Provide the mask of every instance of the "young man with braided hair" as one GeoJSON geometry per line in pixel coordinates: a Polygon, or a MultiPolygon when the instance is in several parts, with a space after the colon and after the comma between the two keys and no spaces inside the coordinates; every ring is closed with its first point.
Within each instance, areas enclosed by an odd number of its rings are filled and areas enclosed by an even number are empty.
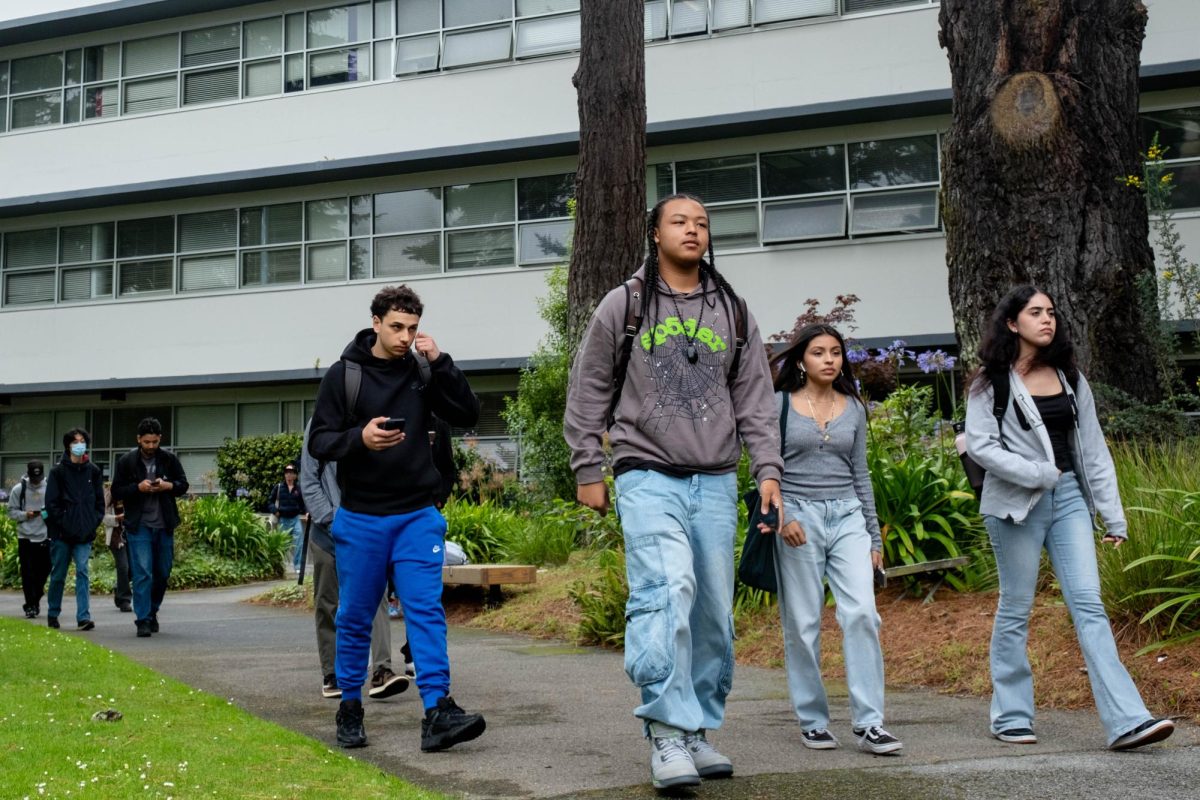
{"type": "Polygon", "coordinates": [[[624,663],[630,679],[640,687],[642,704],[635,710],[651,743],[651,774],[656,789],[695,786],[703,778],[731,777],[733,764],[707,741],[706,731],[720,727],[733,673],[732,613],[734,545],[738,515],[736,473],[742,442],[747,446],[765,510],[779,507],[782,464],[777,414],[766,356],[756,324],[714,264],[708,215],[701,201],[689,195],[672,195],[656,203],[648,218],[648,258],[629,285],[616,288],[600,302],[584,336],[572,370],[564,426],[581,503],[604,515],[609,500],[602,473],[605,420],[613,452],[617,509],[624,533],[629,594],[624,663]]]}

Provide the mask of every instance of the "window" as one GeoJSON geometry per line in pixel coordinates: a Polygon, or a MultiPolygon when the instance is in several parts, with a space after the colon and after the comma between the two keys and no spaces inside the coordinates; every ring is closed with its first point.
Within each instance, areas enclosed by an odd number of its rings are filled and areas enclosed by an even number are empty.
{"type": "Polygon", "coordinates": [[[521,221],[518,237],[518,261],[522,264],[544,264],[561,263],[567,258],[570,238],[575,223],[569,217],[568,203],[574,195],[574,173],[563,174],[520,179],[517,183],[518,195],[518,216],[521,221]]]}
{"type": "Polygon", "coordinates": [[[762,180],[762,193],[764,197],[775,197],[841,191],[846,190],[845,149],[842,145],[829,145],[820,147],[766,154],[761,156],[762,180]]]}
{"type": "Polygon", "coordinates": [[[370,47],[363,46],[316,53],[309,56],[308,86],[313,87],[365,81],[370,81],[370,47]]]}
{"type": "Polygon", "coordinates": [[[512,56],[512,32],[509,26],[467,31],[457,33],[447,33],[445,39],[445,49],[442,59],[442,67],[449,68],[505,60],[512,56]]]}
{"type": "Polygon", "coordinates": [[[182,255],[178,258],[179,291],[185,292],[235,288],[237,284],[237,257],[233,250],[237,243],[237,214],[232,210],[180,215],[178,219],[178,250],[182,255]],[[228,252],[208,252],[224,250],[228,252]]]}
{"type": "Polygon", "coordinates": [[[756,0],[754,4],[755,23],[763,23],[837,14],[837,0],[756,0]]]}
{"type": "Polygon", "coordinates": [[[677,191],[697,195],[707,204],[726,201],[756,198],[758,194],[756,157],[751,155],[682,162],[676,163],[676,179],[677,191]]]}
{"type": "Polygon", "coordinates": [[[122,262],[118,264],[118,295],[123,297],[151,293],[164,293],[172,291],[172,260],[166,260],[149,260],[122,262]]]}
{"type": "Polygon", "coordinates": [[[440,228],[442,214],[441,189],[435,188],[375,194],[374,211],[374,233],[393,233],[440,228]]]}
{"type": "Polygon", "coordinates": [[[670,33],[672,37],[691,34],[706,33],[708,26],[708,0],[672,0],[670,19],[670,33]]]}
{"type": "Polygon", "coordinates": [[[289,249],[243,252],[242,257],[242,286],[261,286],[294,283],[299,283],[301,278],[300,260],[300,248],[289,248],[289,249]]]}
{"type": "Polygon", "coordinates": [[[372,12],[369,2],[309,12],[307,18],[307,47],[312,49],[336,46],[372,39],[372,12]]]}
{"type": "Polygon", "coordinates": [[[110,298],[113,293],[113,269],[111,265],[62,270],[61,277],[60,300],[64,302],[110,298]]]}
{"type": "Polygon", "coordinates": [[[113,259],[114,249],[113,227],[112,223],[95,224],[64,227],[59,231],[59,262],[64,264],[108,260],[113,259]]]}
{"type": "Polygon", "coordinates": [[[1142,112],[1141,119],[1143,143],[1147,150],[1157,134],[1159,147],[1163,149],[1162,173],[1171,175],[1171,189],[1167,199],[1168,206],[1173,210],[1200,209],[1200,106],[1142,112]]]}
{"type": "Polygon", "coordinates": [[[243,209],[240,218],[240,243],[243,247],[250,246],[296,242],[302,240],[302,216],[300,203],[284,204],[243,209]]]}
{"type": "Polygon", "coordinates": [[[124,77],[137,76],[174,70],[179,67],[179,48],[177,35],[171,34],[164,36],[125,42],[123,48],[123,68],[122,73],[124,77]]]}
{"type": "Polygon", "coordinates": [[[117,224],[117,257],[122,258],[171,253],[174,252],[174,219],[169,216],[123,221],[117,224]]]}

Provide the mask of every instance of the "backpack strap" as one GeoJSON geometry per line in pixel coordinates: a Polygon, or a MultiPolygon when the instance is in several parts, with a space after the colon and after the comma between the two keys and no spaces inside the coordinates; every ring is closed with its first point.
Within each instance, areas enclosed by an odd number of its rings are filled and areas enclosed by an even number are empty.
{"type": "Polygon", "coordinates": [[[742,353],[745,348],[748,337],[748,312],[745,299],[736,295],[734,304],[735,330],[734,352],[731,365],[727,378],[727,385],[732,386],[738,377],[742,353]]]}
{"type": "Polygon", "coordinates": [[[357,418],[356,407],[362,381],[362,369],[359,363],[346,359],[342,359],[344,378],[345,409],[344,420],[348,427],[354,424],[357,418]]]}
{"type": "Polygon", "coordinates": [[[19,510],[26,510],[27,494],[27,487],[28,485],[27,478],[23,477],[20,482],[19,487],[21,490],[21,494],[20,503],[18,507],[19,510]]]}
{"type": "Polygon", "coordinates": [[[424,354],[414,348],[412,352],[418,367],[421,386],[423,387],[429,385],[431,378],[431,368],[430,363],[424,354]]]}
{"type": "Polygon", "coordinates": [[[617,360],[613,375],[613,392],[606,420],[606,428],[611,428],[615,422],[615,412],[619,403],[627,373],[633,345],[642,324],[641,306],[641,296],[644,284],[641,278],[634,276],[624,283],[626,303],[625,310],[625,322],[622,340],[617,353],[617,360]]]}

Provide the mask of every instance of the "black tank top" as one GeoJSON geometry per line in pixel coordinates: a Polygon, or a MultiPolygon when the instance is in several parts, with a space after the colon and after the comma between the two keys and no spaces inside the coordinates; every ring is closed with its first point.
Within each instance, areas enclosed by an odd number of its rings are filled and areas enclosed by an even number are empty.
{"type": "Polygon", "coordinates": [[[1056,468],[1065,473],[1073,470],[1069,440],[1069,434],[1074,425],[1074,421],[1069,398],[1065,392],[1050,396],[1032,396],[1045,426],[1052,446],[1056,468]]]}

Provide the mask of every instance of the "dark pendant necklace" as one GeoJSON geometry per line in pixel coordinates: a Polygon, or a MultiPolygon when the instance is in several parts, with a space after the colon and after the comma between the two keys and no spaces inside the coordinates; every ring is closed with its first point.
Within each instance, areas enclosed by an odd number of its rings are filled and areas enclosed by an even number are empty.
{"type": "MultiPolygon", "coordinates": [[[[685,356],[688,362],[693,365],[697,363],[699,355],[695,342],[699,332],[703,317],[704,305],[702,294],[701,307],[694,332],[689,338],[685,331],[684,336],[686,344],[685,349],[685,356]]],[[[684,321],[676,300],[676,294],[666,281],[662,281],[671,298],[676,317],[682,327],[684,321]]],[[[702,276],[701,281],[702,293],[704,286],[704,281],[702,276]]]]}

